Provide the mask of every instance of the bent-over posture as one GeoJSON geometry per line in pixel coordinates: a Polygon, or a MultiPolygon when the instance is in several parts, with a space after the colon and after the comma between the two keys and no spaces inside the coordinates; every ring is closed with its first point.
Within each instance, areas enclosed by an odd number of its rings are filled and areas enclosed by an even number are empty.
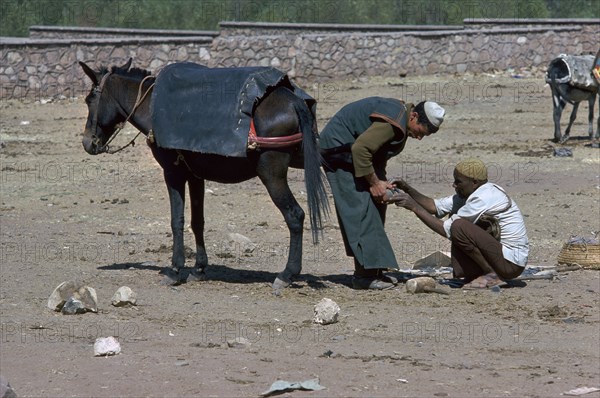
{"type": "Polygon", "coordinates": [[[418,140],[438,131],[445,112],[436,102],[421,102],[415,106],[392,98],[368,97],[346,105],[335,114],[320,134],[320,147],[325,160],[325,169],[333,194],[336,210],[347,255],[353,257],[355,270],[352,284],[355,289],[371,289],[380,290],[395,287],[396,279],[382,273],[386,269],[399,267],[384,229],[386,206],[384,199],[387,190],[393,187],[386,179],[386,167],[388,160],[402,152],[409,136],[418,140]]]}

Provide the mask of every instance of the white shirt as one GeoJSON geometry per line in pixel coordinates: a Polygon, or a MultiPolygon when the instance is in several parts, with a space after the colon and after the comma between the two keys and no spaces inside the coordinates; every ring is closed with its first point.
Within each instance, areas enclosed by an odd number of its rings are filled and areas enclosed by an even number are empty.
{"type": "Polygon", "coordinates": [[[501,231],[501,237],[500,242],[502,246],[503,257],[514,264],[525,267],[528,259],[529,245],[527,234],[522,214],[516,203],[507,196],[503,189],[496,185],[488,182],[476,189],[466,200],[457,195],[434,200],[438,219],[450,214],[450,217],[443,224],[447,237],[451,238],[450,226],[458,217],[476,223],[484,213],[495,216],[498,220],[501,231]],[[504,211],[509,204],[511,202],[510,207],[504,211]]]}

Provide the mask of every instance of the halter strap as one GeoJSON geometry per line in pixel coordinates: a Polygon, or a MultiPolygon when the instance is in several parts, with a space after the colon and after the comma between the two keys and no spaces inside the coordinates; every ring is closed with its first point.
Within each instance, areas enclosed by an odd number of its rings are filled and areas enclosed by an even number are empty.
{"type": "MultiPolygon", "coordinates": [[[[141,81],[138,90],[138,94],[136,100],[133,107],[131,111],[126,118],[124,122],[120,124],[115,131],[107,141],[100,149],[106,149],[105,153],[112,154],[116,153],[130,146],[134,146],[136,138],[141,134],[141,130],[130,142],[114,151],[109,151],[109,145],[123,128],[125,124],[129,121],[137,109],[145,99],[147,95],[154,86],[153,82],[142,95],[142,91],[143,85],[148,79],[153,77],[152,75],[148,75],[141,81]]],[[[98,93],[101,95],[105,83],[107,79],[113,72],[109,72],[104,75],[98,87],[98,93]]],[[[94,122],[97,127],[97,116],[98,112],[96,112],[95,118],[94,122]]]]}
{"type": "MultiPolygon", "coordinates": [[[[104,86],[105,85],[108,78],[112,73],[112,71],[108,71],[102,78],[97,86],[92,89],[97,93],[99,99],[100,95],[101,96],[104,86]]],[[[93,118],[93,125],[95,129],[97,126],[98,111],[96,111],[93,118]]]]}

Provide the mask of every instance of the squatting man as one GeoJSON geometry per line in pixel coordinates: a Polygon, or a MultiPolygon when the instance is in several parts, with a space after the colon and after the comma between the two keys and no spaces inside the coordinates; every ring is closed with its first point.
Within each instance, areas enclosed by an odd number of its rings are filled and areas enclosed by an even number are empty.
{"type": "Polygon", "coordinates": [[[399,189],[388,201],[411,211],[426,225],[435,232],[451,240],[451,264],[455,278],[462,278],[464,282],[463,289],[483,289],[499,285],[505,280],[515,278],[522,273],[527,263],[529,250],[529,243],[522,213],[515,202],[508,195],[503,188],[488,181],[487,167],[480,159],[468,159],[456,164],[453,174],[455,194],[441,199],[433,199],[421,193],[401,179],[394,180],[392,184],[399,189]],[[499,236],[495,237],[478,225],[485,215],[494,217],[499,229],[499,236]],[[445,221],[440,219],[449,215],[445,221]]]}

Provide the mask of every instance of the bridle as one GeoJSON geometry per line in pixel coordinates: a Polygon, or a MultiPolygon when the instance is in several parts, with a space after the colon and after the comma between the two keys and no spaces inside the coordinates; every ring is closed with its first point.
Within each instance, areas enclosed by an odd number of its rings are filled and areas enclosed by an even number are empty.
{"type": "MultiPolygon", "coordinates": [[[[103,153],[114,154],[130,146],[135,146],[135,141],[142,132],[140,130],[138,133],[129,143],[113,151],[110,150],[109,145],[123,128],[125,125],[131,118],[137,109],[145,99],[147,95],[155,84],[153,82],[142,95],[142,91],[143,85],[147,79],[154,77],[151,75],[147,75],[140,83],[137,98],[131,111],[123,122],[116,125],[116,128],[105,144],[98,148],[97,153],[103,153]]],[[[113,74],[112,69],[103,76],[99,84],[92,89],[98,99],[98,105],[100,100],[101,95],[107,80],[113,74]]],[[[92,121],[95,131],[97,131],[98,107],[96,106],[96,111],[92,121]]],[[[98,139],[95,135],[95,139],[98,140],[98,139]]]]}

